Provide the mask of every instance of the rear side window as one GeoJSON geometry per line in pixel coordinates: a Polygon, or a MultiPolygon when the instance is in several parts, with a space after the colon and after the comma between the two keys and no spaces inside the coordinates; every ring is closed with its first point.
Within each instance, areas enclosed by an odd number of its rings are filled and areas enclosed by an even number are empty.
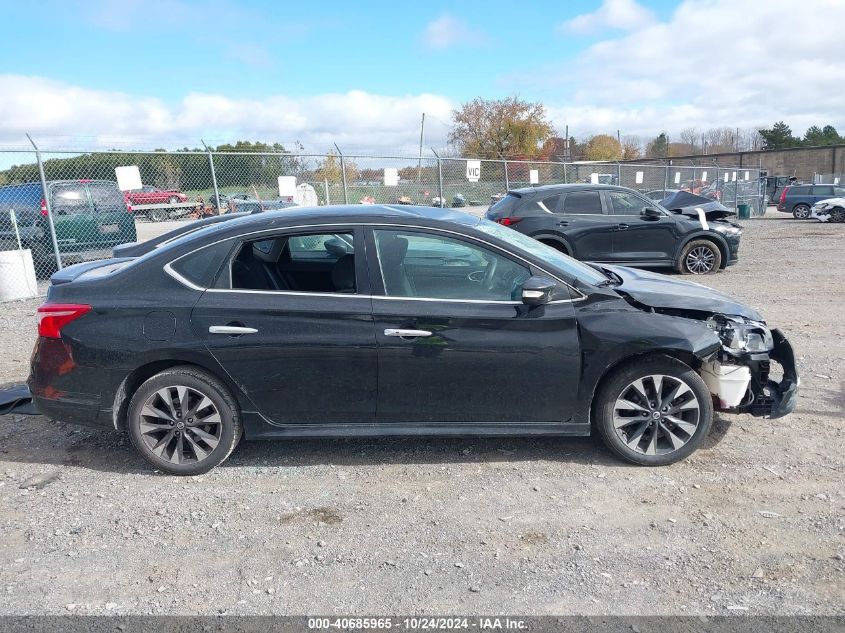
{"type": "Polygon", "coordinates": [[[207,288],[212,286],[218,272],[226,262],[233,245],[229,239],[189,254],[173,262],[170,267],[180,275],[201,288],[207,288]]]}
{"type": "Polygon", "coordinates": [[[833,196],[833,186],[828,185],[826,186],[814,186],[812,195],[823,196],[833,196]]]}
{"type": "Polygon", "coordinates": [[[792,186],[788,191],[787,195],[792,196],[797,196],[810,195],[810,187],[806,186],[792,186]]]}
{"type": "Polygon", "coordinates": [[[51,191],[52,201],[52,211],[57,214],[64,215],[87,213],[91,212],[86,191],[84,185],[80,183],[56,184],[51,191]]]}
{"type": "Polygon", "coordinates": [[[599,192],[595,191],[579,191],[566,194],[563,204],[563,214],[602,214],[602,206],[599,192]]]}

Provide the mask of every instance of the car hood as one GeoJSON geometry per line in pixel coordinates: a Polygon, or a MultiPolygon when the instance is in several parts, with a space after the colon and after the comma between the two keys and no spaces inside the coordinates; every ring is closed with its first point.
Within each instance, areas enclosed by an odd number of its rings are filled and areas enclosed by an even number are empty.
{"type": "Polygon", "coordinates": [[[764,321],[760,313],[723,293],[692,282],[642,270],[621,266],[602,265],[601,268],[616,274],[622,279],[622,283],[614,288],[617,292],[624,293],[640,303],[653,308],[688,310],[740,316],[757,321],[764,321]]]}
{"type": "Polygon", "coordinates": [[[822,204],[827,204],[839,206],[840,205],[845,206],[845,197],[836,197],[832,198],[820,200],[813,205],[818,206],[822,204]]]}

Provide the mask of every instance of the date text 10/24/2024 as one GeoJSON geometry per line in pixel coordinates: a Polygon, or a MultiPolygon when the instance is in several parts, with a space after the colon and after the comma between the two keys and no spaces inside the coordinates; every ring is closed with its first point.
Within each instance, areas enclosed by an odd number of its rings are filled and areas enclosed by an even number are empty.
{"type": "Polygon", "coordinates": [[[323,618],[309,618],[307,623],[308,629],[317,630],[328,630],[332,629],[347,630],[388,630],[393,628],[408,630],[525,630],[528,626],[525,621],[517,618],[503,617],[479,617],[475,618],[457,617],[431,617],[419,616],[407,618],[375,617],[345,617],[323,618]]]}

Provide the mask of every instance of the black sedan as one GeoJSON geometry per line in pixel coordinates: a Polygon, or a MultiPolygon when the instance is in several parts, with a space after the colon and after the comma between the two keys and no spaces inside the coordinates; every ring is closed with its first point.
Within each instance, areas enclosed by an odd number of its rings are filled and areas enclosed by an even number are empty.
{"type": "Polygon", "coordinates": [[[618,266],[586,265],[501,225],[448,209],[369,205],[293,209],[252,215],[208,225],[167,242],[140,256],[86,263],[64,269],[54,277],[45,304],[39,308],[39,336],[33,356],[29,384],[37,410],[51,418],[124,431],[142,456],[157,468],[173,474],[201,474],[225,460],[241,439],[342,436],[421,435],[589,435],[594,428],[614,453],[637,464],[664,465],[688,456],[708,434],[715,409],[771,417],[783,416],[794,408],[798,381],[791,347],[779,330],[771,330],[756,311],[703,286],[618,266]],[[769,379],[770,361],[784,365],[780,383],[769,379]]]}
{"type": "Polygon", "coordinates": [[[737,262],[742,227],[725,218],[724,214],[681,209],[673,213],[656,202],[631,189],[609,185],[565,184],[526,188],[510,191],[507,196],[490,207],[486,215],[488,219],[509,227],[581,260],[650,267],[673,267],[679,272],[691,274],[713,273],[737,262]]]}

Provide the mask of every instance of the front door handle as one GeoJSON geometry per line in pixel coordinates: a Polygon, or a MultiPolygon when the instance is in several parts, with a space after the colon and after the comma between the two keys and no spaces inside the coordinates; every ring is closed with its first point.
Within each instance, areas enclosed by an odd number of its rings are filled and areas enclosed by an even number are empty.
{"type": "Polygon", "coordinates": [[[432,335],[432,332],[424,330],[408,329],[398,329],[388,328],[384,330],[385,336],[408,338],[428,337],[432,335]]]}
{"type": "Polygon", "coordinates": [[[258,332],[258,330],[254,328],[239,326],[223,325],[225,326],[209,326],[209,333],[214,334],[221,334],[235,336],[246,334],[253,334],[258,332]]]}
{"type": "Polygon", "coordinates": [[[629,225],[625,223],[621,223],[617,225],[617,229],[621,231],[622,230],[627,230],[629,227],[629,225]]]}

